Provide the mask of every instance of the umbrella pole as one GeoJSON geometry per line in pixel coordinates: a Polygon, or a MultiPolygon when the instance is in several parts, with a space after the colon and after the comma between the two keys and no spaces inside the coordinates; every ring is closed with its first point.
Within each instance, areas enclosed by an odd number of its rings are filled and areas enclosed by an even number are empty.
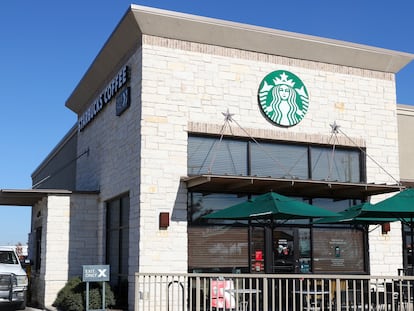
{"type": "Polygon", "coordinates": [[[414,225],[413,221],[413,217],[411,214],[410,223],[410,231],[411,239],[410,243],[411,249],[411,275],[414,275],[414,261],[413,244],[414,232],[413,225],[414,225]]]}
{"type": "Polygon", "coordinates": [[[266,224],[264,230],[265,228],[265,239],[264,243],[265,259],[265,273],[272,273],[273,271],[273,229],[271,225],[266,224]]]}
{"type": "Polygon", "coordinates": [[[265,221],[264,232],[264,267],[265,273],[273,273],[273,236],[274,222],[273,217],[270,217],[269,222],[265,221]]]}
{"type": "Polygon", "coordinates": [[[251,273],[253,269],[252,254],[252,247],[251,243],[252,239],[252,228],[251,221],[249,218],[248,223],[248,257],[249,273],[251,273]]]}

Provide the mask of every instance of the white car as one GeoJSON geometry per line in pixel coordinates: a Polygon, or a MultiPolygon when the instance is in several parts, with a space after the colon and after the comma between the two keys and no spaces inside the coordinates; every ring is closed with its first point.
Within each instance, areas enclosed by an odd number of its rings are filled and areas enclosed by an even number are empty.
{"type": "Polygon", "coordinates": [[[26,296],[28,285],[28,278],[26,272],[22,267],[18,257],[13,247],[6,247],[0,246],[0,305],[11,304],[17,306],[17,309],[22,310],[26,309],[26,296]]]}

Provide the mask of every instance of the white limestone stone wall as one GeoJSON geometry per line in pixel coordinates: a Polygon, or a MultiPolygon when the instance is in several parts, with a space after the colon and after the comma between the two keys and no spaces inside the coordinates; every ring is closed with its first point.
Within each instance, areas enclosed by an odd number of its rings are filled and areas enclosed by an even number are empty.
{"type": "MultiPolygon", "coordinates": [[[[340,128],[348,137],[364,141],[367,149],[367,182],[392,183],[399,179],[398,166],[398,146],[396,108],[396,95],[394,75],[385,73],[261,54],[193,43],[144,36],[143,45],[142,128],[142,174],[141,187],[142,191],[141,252],[140,260],[142,271],[157,271],[185,269],[186,254],[184,233],[181,240],[170,234],[175,230],[185,230],[185,221],[181,229],[178,222],[168,230],[164,232],[157,231],[157,215],[160,210],[179,210],[184,214],[185,200],[179,189],[178,177],[186,175],[186,139],[187,123],[192,122],[223,125],[223,114],[227,109],[234,114],[234,119],[244,128],[279,131],[287,135],[308,133],[327,137],[331,135],[331,124],[336,121],[340,128]],[[310,105],[306,117],[296,126],[289,128],[278,128],[266,121],[260,112],[257,101],[258,86],[264,76],[273,71],[283,69],[291,71],[302,79],[310,95],[310,105]]],[[[371,235],[370,258],[388,258],[383,264],[371,267],[376,273],[391,272],[401,265],[401,255],[388,257],[396,248],[395,240],[400,240],[400,233],[393,225],[393,230],[386,236],[371,235]]]]}
{"type": "MultiPolygon", "coordinates": [[[[101,203],[127,192],[130,196],[130,235],[129,264],[130,278],[136,271],[152,271],[187,272],[186,192],[181,189],[180,177],[186,175],[186,152],[187,134],[186,130],[187,120],[171,115],[169,121],[164,117],[164,112],[155,110],[147,115],[141,122],[141,49],[125,62],[130,67],[131,105],[120,117],[116,116],[114,101],[107,105],[79,135],[78,153],[89,148],[89,156],[81,158],[78,163],[77,189],[82,190],[99,190],[101,203]],[[160,230],[158,220],[159,212],[170,212],[171,226],[165,230],[160,230]]],[[[104,249],[103,240],[100,247],[104,249]]],[[[176,107],[169,108],[172,112],[176,107]]]]}
{"type": "Polygon", "coordinates": [[[41,264],[40,271],[32,271],[32,302],[45,306],[51,306],[54,301],[59,290],[64,287],[69,278],[76,276],[82,276],[82,265],[89,264],[103,264],[99,261],[98,252],[98,230],[103,227],[97,212],[97,194],[73,194],[71,195],[50,195],[34,206],[32,210],[31,256],[32,260],[35,252],[35,229],[42,227],[41,250],[41,264]]]}
{"type": "Polygon", "coordinates": [[[371,275],[397,275],[398,269],[402,268],[402,251],[401,222],[391,223],[391,231],[386,234],[382,234],[381,227],[370,226],[370,230],[374,230],[370,234],[369,244],[370,242],[370,269],[371,275]]]}
{"type": "MultiPolygon", "coordinates": [[[[78,134],[78,155],[89,148],[89,156],[78,159],[77,166],[77,190],[99,190],[99,196],[96,203],[99,220],[96,235],[99,260],[103,263],[105,259],[105,232],[106,202],[119,196],[129,193],[130,201],[130,212],[129,225],[130,229],[129,244],[129,292],[130,306],[133,306],[134,296],[134,273],[139,271],[138,258],[140,256],[139,245],[141,239],[140,232],[141,221],[140,214],[140,182],[141,178],[140,165],[140,130],[141,108],[140,104],[141,82],[141,58],[140,49],[131,57],[126,59],[124,63],[120,63],[118,68],[114,68],[113,74],[103,79],[110,81],[125,64],[129,66],[131,80],[127,83],[131,88],[131,106],[120,116],[116,116],[115,98],[110,102],[104,108],[83,131],[78,134]]],[[[96,98],[91,93],[91,102],[96,98]]],[[[95,96],[103,90],[97,90],[95,96]]]]}
{"type": "Polygon", "coordinates": [[[42,223],[43,227],[42,232],[42,247],[41,254],[42,258],[41,267],[41,273],[44,279],[44,306],[51,306],[56,298],[58,291],[66,284],[68,277],[68,265],[70,217],[70,195],[49,195],[47,199],[47,208],[43,216],[42,223]]]}
{"type": "MultiPolygon", "coordinates": [[[[187,251],[186,194],[185,187],[180,182],[180,177],[187,175],[187,146],[188,124],[192,122],[223,125],[223,114],[228,108],[242,128],[278,131],[283,135],[307,134],[326,138],[331,135],[330,124],[336,121],[347,136],[364,141],[369,155],[386,168],[386,173],[373,161],[367,160],[368,182],[393,183],[391,175],[398,179],[398,157],[395,84],[394,76],[390,74],[268,55],[159,38],[143,35],[143,47],[113,71],[113,75],[106,77],[108,82],[123,65],[127,64],[131,71],[131,107],[120,116],[116,116],[114,100],[105,107],[79,135],[78,154],[89,149],[89,156],[78,160],[77,190],[100,190],[100,216],[104,218],[104,202],[129,191],[131,207],[130,220],[129,277],[132,286],[134,272],[187,272],[187,251]],[[270,72],[281,69],[289,70],[301,78],[310,93],[310,105],[307,115],[298,125],[291,128],[278,128],[266,121],[258,109],[257,92],[260,81],[270,72]],[[159,212],[169,212],[171,220],[168,229],[159,230],[158,221],[159,212]]],[[[380,236],[372,240],[384,247],[371,247],[371,258],[385,257],[394,246],[384,237],[380,236]]],[[[401,261],[393,258],[390,267],[398,266],[401,261]]],[[[130,298],[132,303],[134,292],[130,285],[130,298]]],[[[104,242],[101,238],[99,248],[104,250],[104,242]]],[[[389,236],[398,235],[397,230],[392,230],[389,236]]]]}

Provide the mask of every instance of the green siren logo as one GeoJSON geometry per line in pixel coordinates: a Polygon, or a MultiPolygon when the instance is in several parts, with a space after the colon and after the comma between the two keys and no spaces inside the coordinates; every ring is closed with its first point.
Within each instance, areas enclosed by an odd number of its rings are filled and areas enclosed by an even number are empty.
{"type": "Polygon", "coordinates": [[[283,70],[279,70],[268,74],[262,81],[259,87],[258,100],[259,98],[259,106],[266,117],[272,122],[280,126],[289,127],[298,124],[303,118],[308,110],[309,102],[309,98],[307,90],[302,81],[294,74],[288,71],[283,70]]]}

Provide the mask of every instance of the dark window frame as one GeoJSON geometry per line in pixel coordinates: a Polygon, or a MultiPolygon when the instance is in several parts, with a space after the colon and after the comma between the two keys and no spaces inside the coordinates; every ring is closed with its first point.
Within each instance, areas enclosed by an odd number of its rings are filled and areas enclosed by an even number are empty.
{"type": "Polygon", "coordinates": [[[115,294],[117,303],[117,307],[128,308],[128,269],[129,247],[129,232],[130,228],[129,224],[130,206],[130,199],[129,192],[120,195],[107,201],[106,202],[106,250],[105,255],[106,263],[111,266],[111,277],[110,282],[115,294]],[[113,235],[117,236],[117,254],[111,254],[111,242],[116,242],[111,239],[113,235]],[[114,219],[112,209],[117,209],[117,214],[118,218],[114,219]],[[126,236],[121,234],[126,232],[126,236]],[[122,264],[126,262],[126,267],[122,264]],[[123,214],[127,211],[127,215],[123,214]],[[126,241],[122,240],[126,237],[126,241]],[[126,249],[122,247],[126,245],[126,249]]]}
{"type": "MultiPolygon", "coordinates": [[[[188,159],[188,176],[192,176],[206,173],[210,173],[226,175],[245,175],[249,176],[258,174],[252,173],[253,164],[255,160],[252,152],[253,144],[268,144],[281,147],[285,147],[289,148],[293,146],[304,149],[307,154],[304,158],[306,162],[303,166],[307,169],[302,172],[308,176],[300,179],[314,179],[312,168],[312,160],[313,150],[321,149],[327,152],[333,151],[334,146],[336,152],[348,152],[357,156],[359,160],[357,164],[348,168],[343,166],[344,169],[353,169],[359,172],[358,180],[353,180],[353,182],[366,182],[366,154],[364,148],[339,145],[322,144],[299,142],[292,142],[279,140],[261,139],[255,139],[253,142],[251,138],[241,137],[225,136],[221,137],[216,135],[211,135],[195,133],[190,133],[188,137],[189,142],[188,159]],[[195,170],[191,166],[193,163],[192,158],[194,154],[191,149],[191,140],[194,139],[201,139],[205,138],[209,145],[217,147],[219,144],[234,143],[246,144],[245,148],[246,152],[244,159],[246,159],[246,163],[241,163],[237,164],[244,170],[239,172],[227,171],[221,171],[215,167],[216,163],[214,162],[211,168],[206,164],[207,160],[216,157],[210,153],[217,152],[212,148],[208,149],[206,156],[200,166],[200,170],[195,170]]],[[[286,177],[284,173],[279,176],[271,176],[277,178],[286,177]]],[[[335,181],[349,182],[349,180],[337,180],[335,181]]]]}
{"type": "MultiPolygon", "coordinates": [[[[252,153],[252,145],[256,143],[279,144],[283,146],[298,146],[303,147],[307,154],[303,158],[307,163],[306,172],[308,179],[312,179],[313,175],[312,168],[312,155],[316,156],[312,149],[316,149],[325,148],[325,153],[333,149],[334,145],[283,141],[277,140],[263,139],[254,141],[244,137],[223,136],[221,140],[228,141],[237,141],[242,143],[246,143],[246,170],[248,175],[252,177],[252,161],[254,161],[254,156],[252,153]]],[[[230,221],[217,221],[193,220],[194,206],[195,206],[194,197],[195,192],[189,191],[187,208],[188,222],[189,227],[212,226],[227,226],[231,227],[238,226],[248,226],[240,220],[238,223],[230,221]]],[[[355,165],[350,168],[359,172],[358,182],[366,182],[366,153],[364,148],[347,146],[335,146],[335,150],[343,152],[350,151],[353,155],[358,157],[358,163],[350,163],[355,165]]],[[[189,141],[194,137],[220,140],[220,137],[215,135],[195,134],[191,133],[189,136],[189,141]]],[[[282,228],[286,226],[298,228],[313,228],[309,223],[300,223],[281,225],[282,228]]],[[[365,234],[361,244],[364,254],[367,247],[367,235],[365,234]]],[[[369,273],[368,259],[365,254],[364,261],[364,273],[369,273]]],[[[191,165],[190,154],[191,150],[189,150],[188,171],[188,175],[191,176],[190,165],[191,165]]],[[[315,196],[306,198],[311,204],[314,199],[321,199],[315,196]]],[[[357,201],[349,199],[349,204],[354,205],[357,201]]],[[[249,198],[253,195],[244,193],[244,198],[249,198]]],[[[328,228],[334,229],[334,226],[324,225],[328,228]]],[[[213,193],[203,193],[203,195],[213,194],[221,194],[213,193]]],[[[219,172],[224,175],[229,173],[223,172],[219,172]]],[[[313,242],[310,243],[312,248],[313,242]]],[[[323,173],[324,168],[321,169],[323,173]]],[[[342,227],[340,229],[347,229],[342,227]]],[[[346,168],[345,166],[340,168],[346,168]]]]}
{"type": "Polygon", "coordinates": [[[35,229],[35,247],[34,266],[34,270],[37,272],[39,272],[41,268],[41,261],[42,243],[42,228],[41,226],[35,229]]]}

